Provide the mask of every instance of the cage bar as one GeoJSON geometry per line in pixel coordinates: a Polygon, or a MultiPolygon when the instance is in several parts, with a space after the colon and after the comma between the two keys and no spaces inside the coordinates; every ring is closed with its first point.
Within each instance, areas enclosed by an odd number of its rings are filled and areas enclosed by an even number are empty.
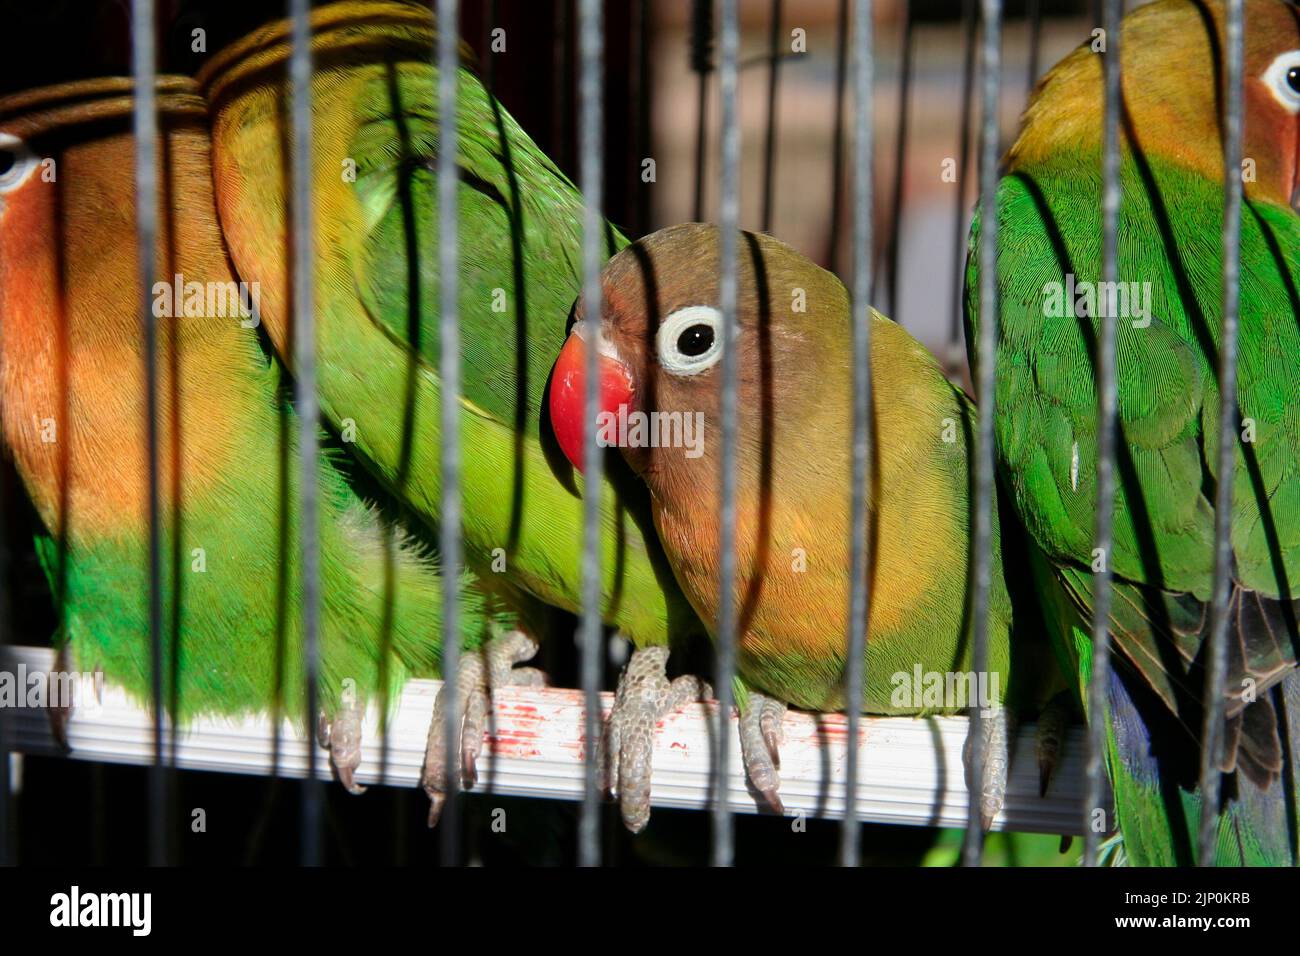
{"type": "Polygon", "coordinates": [[[1225,26],[1225,82],[1223,120],[1224,177],[1223,265],[1222,272],[1223,309],[1219,348],[1220,405],[1215,506],[1215,541],[1214,576],[1210,617],[1210,652],[1203,696],[1205,713],[1199,783],[1203,802],[1199,830],[1199,866],[1214,866],[1220,808],[1220,771],[1224,742],[1228,640],[1233,561],[1231,536],[1237,431],[1237,382],[1240,275],[1240,227],[1243,184],[1240,172],[1243,146],[1242,126],[1244,14],[1242,0],[1227,0],[1225,26]]]}
{"type": "MultiPolygon", "coordinates": [[[[1002,7],[1001,0],[981,0],[984,33],[981,51],[982,95],[980,188],[981,220],[978,251],[980,270],[980,327],[977,394],[980,402],[978,425],[974,506],[973,563],[974,591],[973,623],[974,635],[973,667],[977,674],[987,670],[988,650],[988,609],[991,573],[991,524],[995,494],[994,457],[995,379],[996,346],[998,335],[997,240],[997,200],[999,137],[999,90],[1000,86],[1002,7]]],[[[978,799],[972,799],[963,854],[964,864],[977,867],[982,860],[983,838],[978,799]]],[[[980,744],[982,716],[978,702],[970,708],[971,732],[974,744],[970,749],[970,778],[976,788],[982,778],[985,754],[980,744]]]]}
{"type": "Polygon", "coordinates": [[[163,677],[159,461],[157,350],[157,319],[148,305],[154,277],[158,218],[157,196],[158,182],[156,163],[158,135],[156,100],[155,21],[153,0],[133,0],[131,13],[132,67],[135,89],[133,116],[135,163],[136,238],[141,301],[143,305],[142,328],[144,345],[148,550],[148,613],[154,753],[148,786],[150,808],[149,859],[152,866],[167,863],[166,795],[167,781],[164,770],[163,727],[165,716],[163,677]]]}
{"type": "Polygon", "coordinates": [[[852,389],[852,466],[850,490],[850,600],[846,676],[847,723],[849,741],[840,855],[843,866],[859,865],[861,828],[857,816],[858,767],[860,758],[859,731],[865,671],[865,658],[870,597],[868,591],[868,537],[867,490],[872,434],[871,409],[871,315],[869,299],[872,275],[873,125],[874,66],[872,0],[856,0],[853,24],[854,122],[854,162],[852,310],[853,384],[852,389]]]}
{"type": "MultiPolygon", "coordinates": [[[[292,41],[289,66],[291,94],[292,279],[295,406],[299,419],[298,449],[299,495],[299,548],[301,565],[303,656],[306,727],[314,728],[319,711],[319,551],[317,506],[318,420],[315,353],[313,231],[311,176],[312,125],[311,86],[312,62],[310,43],[310,0],[291,0],[292,41]]],[[[309,782],[302,788],[301,855],[303,865],[316,866],[322,862],[321,835],[323,792],[316,778],[317,748],[309,748],[309,782]]]]}
{"type": "MultiPolygon", "coordinates": [[[[1094,554],[1101,554],[1100,570],[1094,570],[1091,670],[1088,689],[1088,744],[1085,768],[1085,814],[1099,804],[1103,785],[1103,757],[1107,727],[1106,689],[1110,668],[1111,561],[1117,395],[1116,366],[1116,315],[1102,296],[1097,343],[1097,391],[1099,398],[1097,426],[1097,507],[1095,517],[1094,554]]],[[[1102,216],[1101,279],[1107,284],[1118,279],[1118,229],[1121,198],[1119,136],[1121,103],[1121,0],[1103,0],[1102,24],[1108,45],[1102,60],[1103,84],[1102,216]]],[[[1085,819],[1084,866],[1100,866],[1101,834],[1085,819]]]]}
{"type": "Polygon", "coordinates": [[[440,423],[440,511],[439,542],[443,579],[442,665],[448,705],[444,710],[443,736],[446,772],[446,797],[441,820],[441,856],[444,866],[459,863],[460,711],[457,706],[460,653],[459,587],[462,559],[462,533],[460,477],[461,463],[459,408],[461,373],[459,315],[458,172],[459,127],[457,105],[459,0],[438,0],[436,61],[438,80],[439,143],[436,174],[439,211],[438,230],[440,301],[439,329],[440,423]]]}
{"type": "Polygon", "coordinates": [[[712,836],[712,861],[715,866],[731,866],[734,854],[732,822],[726,774],[732,739],[726,720],[732,708],[735,673],[736,618],[735,597],[736,560],[735,547],[738,365],[734,352],[737,339],[737,233],[739,226],[739,179],[740,135],[737,96],[739,34],[736,0],[722,0],[720,76],[722,133],[721,195],[719,220],[721,232],[719,300],[722,330],[721,475],[719,581],[719,607],[717,625],[717,696],[721,718],[718,728],[712,836]]]}
{"type": "MultiPolygon", "coordinates": [[[[600,513],[603,484],[603,451],[597,440],[597,425],[600,408],[599,344],[602,306],[601,271],[604,259],[603,185],[603,13],[600,0],[580,0],[579,50],[580,174],[584,205],[582,257],[583,272],[584,332],[586,336],[583,447],[584,475],[581,575],[580,671],[585,703],[585,733],[588,740],[599,739],[599,695],[602,670],[602,588],[600,542],[600,513]]],[[[584,789],[579,831],[579,863],[586,867],[600,864],[600,796],[598,790],[598,748],[588,748],[584,762],[584,789]]]]}

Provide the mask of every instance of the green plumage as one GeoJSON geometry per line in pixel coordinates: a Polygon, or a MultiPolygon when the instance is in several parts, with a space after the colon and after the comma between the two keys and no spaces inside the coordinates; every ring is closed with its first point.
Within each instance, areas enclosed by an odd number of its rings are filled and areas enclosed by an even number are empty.
{"type": "MultiPolygon", "coordinates": [[[[1197,781],[1213,574],[1220,393],[1217,367],[1222,317],[1223,181],[1206,174],[1193,147],[1197,135],[1178,128],[1209,105],[1161,88],[1127,85],[1116,298],[1118,417],[1114,543],[1106,558],[1115,576],[1109,625],[1117,652],[1106,691],[1107,721],[1107,758],[1126,858],[1140,865],[1192,864],[1202,803],[1197,781]]],[[[1065,60],[1041,84],[998,190],[999,243],[996,438],[999,467],[1018,516],[1054,567],[1038,583],[1066,641],[1060,651],[1074,664],[1084,698],[1090,673],[1097,451],[1096,345],[1101,302],[1086,299],[1101,278],[1101,161],[1097,116],[1078,117],[1100,75],[1085,47],[1065,60]]],[[[1295,864],[1299,855],[1294,791],[1299,690],[1294,582],[1300,574],[1300,311],[1300,217],[1265,194],[1248,192],[1242,215],[1237,449],[1235,470],[1224,770],[1217,859],[1220,864],[1295,864]]],[[[1178,0],[1163,0],[1125,20],[1126,85],[1178,56],[1195,63],[1205,39],[1202,12],[1178,0]]],[[[979,322],[978,216],[971,237],[966,306],[973,359],[979,322]]],[[[1283,15],[1281,5],[1258,3],[1249,16],[1283,15]]],[[[1284,43],[1259,22],[1255,44],[1284,43]]]]}
{"type": "MultiPolygon", "coordinates": [[[[21,135],[32,154],[55,157],[62,174],[49,183],[32,176],[0,206],[0,237],[40,252],[0,277],[6,324],[4,361],[21,373],[5,376],[4,439],[49,534],[37,539],[37,550],[62,613],[57,641],[69,644],[79,669],[102,668],[107,680],[148,701],[152,675],[146,498],[144,357],[139,324],[146,302],[137,298],[129,80],[106,80],[30,92],[0,103],[0,125],[21,135]],[[46,443],[28,422],[52,411],[58,441],[46,443]]],[[[153,294],[158,323],[159,520],[163,698],[175,718],[276,710],[298,720],[305,718],[297,421],[279,367],[263,353],[251,324],[226,314],[171,314],[171,276],[202,286],[232,281],[212,198],[207,130],[191,80],[160,79],[160,129],[167,151],[159,198],[166,295],[153,294]]],[[[317,472],[319,543],[321,708],[332,717],[346,687],[362,701],[388,699],[408,676],[438,674],[442,586],[430,552],[367,502],[340,465],[346,459],[327,442],[317,472]]],[[[462,606],[462,633],[475,645],[496,617],[481,593],[469,585],[462,606]]]]}
{"type": "MultiPolygon", "coordinates": [[[[165,513],[160,528],[162,559],[163,684],[168,710],[182,722],[195,715],[252,713],[277,708],[297,722],[303,718],[304,665],[297,481],[280,482],[277,461],[296,469],[296,443],[279,444],[280,437],[265,426],[274,424],[274,369],[241,369],[232,364],[228,375],[255,374],[267,401],[267,417],[260,422],[230,421],[229,426],[242,429],[250,461],[262,461],[232,475],[219,496],[187,503],[181,514],[165,513]]],[[[346,680],[352,682],[359,699],[396,702],[396,692],[409,677],[438,677],[441,654],[441,585],[436,563],[429,552],[358,497],[334,463],[338,453],[328,451],[318,471],[321,617],[320,704],[333,716],[346,680]]],[[[69,642],[79,668],[102,668],[107,678],[144,702],[150,698],[151,672],[148,607],[148,550],[142,527],[120,537],[75,540],[67,549],[65,574],[61,574],[58,542],[46,535],[37,539],[37,552],[62,611],[60,640],[69,642]]],[[[492,624],[503,626],[507,618],[493,611],[467,574],[462,591],[461,616],[465,646],[477,646],[492,624]]],[[[298,427],[292,412],[283,408],[285,428],[298,427]]]]}
{"type": "MultiPolygon", "coordinates": [[[[438,220],[435,173],[439,146],[435,71],[429,61],[435,34],[426,10],[395,3],[337,4],[315,12],[316,36],[332,67],[314,78],[316,222],[330,243],[318,261],[318,369],[322,408],[337,429],[355,422],[357,452],[383,483],[431,526],[441,517],[438,220]],[[355,163],[355,182],[339,175],[340,156],[355,163]]],[[[505,595],[534,631],[541,628],[546,606],[578,609],[583,484],[561,456],[541,412],[550,366],[566,335],[569,314],[581,283],[581,195],[466,69],[458,71],[459,315],[462,365],[461,420],[463,527],[466,558],[486,586],[505,595]]],[[[280,170],[285,43],[282,23],[217,57],[201,77],[213,109],[218,203],[240,275],[266,276],[274,266],[288,222],[280,170]]],[[[655,541],[644,490],[619,469],[603,487],[602,550],[606,618],[642,647],[700,631],[655,541]]],[[[280,354],[287,354],[288,316],[283,297],[270,295],[263,318],[280,354]]],[[[626,242],[610,227],[603,238],[611,252],[626,242]]]]}
{"type": "MultiPolygon", "coordinates": [[[[1124,164],[1118,274],[1150,289],[1150,327],[1131,310],[1117,324],[1117,370],[1124,453],[1116,502],[1113,568],[1122,577],[1208,598],[1212,574],[1213,508],[1204,491],[1217,462],[1217,426],[1220,402],[1215,368],[1220,330],[1222,186],[1152,158],[1147,163],[1156,191],[1131,161],[1124,164]]],[[[1078,176],[1078,169],[1100,162],[1099,156],[1077,155],[1004,178],[998,196],[1002,228],[999,289],[1002,314],[997,392],[999,452],[1029,528],[1053,557],[1076,556],[1090,551],[1096,501],[1096,403],[1092,353],[1098,321],[1051,315],[1048,286],[1098,281],[1100,269],[1099,183],[1078,176]]],[[[1241,442],[1237,455],[1233,546],[1242,585],[1278,598],[1289,580],[1300,580],[1300,378],[1286,373],[1300,349],[1300,335],[1291,300],[1300,270],[1300,224],[1293,212],[1248,203],[1242,222],[1241,354],[1238,398],[1242,419],[1252,422],[1256,447],[1241,442]],[[1266,521],[1253,484],[1255,480],[1272,506],[1266,521]]],[[[968,297],[973,322],[978,302],[968,297]]],[[[968,279],[978,276],[974,257],[968,279]]]]}

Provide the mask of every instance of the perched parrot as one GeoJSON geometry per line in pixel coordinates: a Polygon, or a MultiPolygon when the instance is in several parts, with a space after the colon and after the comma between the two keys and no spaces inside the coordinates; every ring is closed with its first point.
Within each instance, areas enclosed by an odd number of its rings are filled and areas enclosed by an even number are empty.
{"type": "MultiPolygon", "coordinates": [[[[968,606],[971,546],[969,442],[976,412],[967,397],[947,381],[932,356],[900,326],[872,312],[873,475],[867,488],[872,556],[865,687],[862,702],[845,701],[844,686],[849,607],[852,370],[849,297],[839,280],[771,236],[743,232],[739,241],[737,332],[739,395],[735,599],[738,617],[737,671],[750,692],[740,708],[743,758],[755,787],[777,807],[777,721],[786,703],[820,712],[855,706],[877,714],[953,713],[976,703],[995,715],[983,722],[986,776],[974,787],[987,826],[1004,797],[1014,714],[1042,710],[1065,688],[1040,627],[1034,594],[1015,587],[1027,559],[1014,528],[994,528],[988,671],[967,685],[948,678],[972,672],[968,606]],[[931,694],[931,675],[939,675],[947,694],[931,694]]],[[[655,525],[682,588],[703,621],[716,621],[719,596],[721,315],[718,309],[719,231],[710,225],[686,224],[658,231],[611,258],[602,275],[603,307],[600,322],[602,440],[613,444],[649,488],[655,525]]],[[[587,334],[575,325],[556,362],[548,409],[561,446],[575,464],[580,461],[587,334]]]]}
{"type": "MultiPolygon", "coordinates": [[[[1218,0],[1159,0],[1135,10],[1122,23],[1122,196],[1117,287],[1100,287],[1102,64],[1088,45],[1075,50],[1041,80],[1008,156],[997,194],[999,330],[996,346],[996,444],[999,469],[1017,517],[1052,563],[1044,591],[1069,596],[1054,609],[1081,695],[1091,674],[1097,409],[1094,348],[1102,308],[1116,316],[1119,414],[1113,548],[1104,556],[1114,575],[1109,625],[1117,652],[1106,693],[1106,754],[1124,855],[1135,865],[1195,863],[1202,799],[1198,785],[1213,568],[1220,405],[1218,374],[1222,297],[1224,7],[1218,0]]],[[[1240,422],[1233,495],[1226,745],[1220,780],[1223,807],[1215,859],[1221,864],[1296,864],[1298,856],[1296,770],[1300,741],[1297,604],[1291,579],[1300,580],[1300,256],[1300,13],[1276,0],[1245,3],[1244,143],[1238,408],[1240,422]]],[[[973,357],[979,328],[978,221],[971,237],[967,292],[968,341],[973,357]]]]}
{"type": "MultiPolygon", "coordinates": [[[[433,19],[427,9],[404,2],[346,2],[312,12],[312,152],[319,391],[323,410],[335,427],[355,433],[355,450],[377,477],[419,517],[436,526],[440,510],[439,278],[435,171],[439,138],[433,19]]],[[[547,430],[541,413],[550,365],[563,342],[571,309],[581,283],[581,195],[469,71],[458,70],[460,251],[459,300],[463,370],[461,417],[463,537],[467,563],[490,589],[504,596],[532,634],[543,631],[546,608],[579,608],[582,487],[547,430]]],[[[289,362],[288,22],[261,29],[215,55],[198,77],[211,111],[215,189],[223,228],[238,274],[262,283],[262,320],[279,354],[289,362]]],[[[653,534],[644,489],[617,468],[602,489],[603,616],[636,644],[631,666],[650,675],[638,692],[620,696],[612,726],[649,728],[664,711],[668,644],[705,633],[674,581],[653,534]]],[[[626,762],[645,770],[620,796],[625,820],[635,830],[644,826],[649,814],[650,733],[623,736],[626,762]]],[[[466,681],[510,669],[468,656],[466,681]]],[[[436,814],[445,781],[440,767],[424,778],[436,814]]],[[[692,678],[678,678],[680,699],[700,696],[706,687],[692,678]]],[[[616,250],[626,241],[609,227],[607,245],[616,250]]]]}
{"type": "MultiPolygon", "coordinates": [[[[297,500],[296,421],[285,400],[280,372],[258,346],[253,290],[241,301],[219,230],[212,191],[206,105],[190,78],[162,77],[157,88],[159,110],[157,284],[144,299],[138,284],[131,80],[115,78],[47,87],[0,99],[0,295],[3,440],[47,530],[37,549],[62,612],[60,643],[83,668],[101,668],[108,679],[147,701],[151,684],[143,317],[147,304],[159,315],[157,363],[165,697],[173,717],[270,711],[299,717],[304,704],[297,500]]],[[[333,761],[349,790],[359,758],[360,716],[368,700],[384,700],[409,675],[437,673],[441,589],[436,567],[423,548],[362,500],[327,454],[318,470],[321,592],[321,703],[333,761]]],[[[490,617],[482,594],[469,590],[464,605],[463,632],[476,643],[490,617]]]]}

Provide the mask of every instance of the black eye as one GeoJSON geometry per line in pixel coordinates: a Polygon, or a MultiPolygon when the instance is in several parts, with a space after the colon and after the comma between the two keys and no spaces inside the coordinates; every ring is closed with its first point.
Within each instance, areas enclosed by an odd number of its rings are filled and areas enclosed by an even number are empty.
{"type": "Polygon", "coordinates": [[[1300,93],[1300,67],[1291,67],[1287,73],[1287,82],[1289,87],[1295,92],[1300,93]]]}
{"type": "Polygon", "coordinates": [[[714,331],[711,326],[703,324],[695,324],[690,326],[681,333],[677,340],[677,348],[680,354],[689,357],[696,357],[704,354],[712,347],[714,340],[714,331]]]}
{"type": "Polygon", "coordinates": [[[11,150],[0,149],[0,177],[11,171],[17,162],[17,154],[11,150]]]}

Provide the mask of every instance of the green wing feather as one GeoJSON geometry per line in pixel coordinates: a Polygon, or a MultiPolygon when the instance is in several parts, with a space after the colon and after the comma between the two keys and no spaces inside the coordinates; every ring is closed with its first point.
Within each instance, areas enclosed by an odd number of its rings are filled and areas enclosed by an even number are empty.
{"type": "MultiPolygon", "coordinates": [[[[1118,275],[1130,285],[1129,308],[1117,318],[1118,438],[1111,629],[1129,669],[1175,720],[1158,731],[1149,702],[1138,704],[1152,741],[1168,733],[1185,745],[1199,739],[1207,610],[1213,571],[1214,493],[1220,399],[1217,374],[1220,309],[1222,187],[1155,160],[1128,156],[1123,166],[1118,275]]],[[[1087,621],[1092,604],[1090,573],[1096,502],[1096,392],[1093,353],[1099,320],[1073,314],[1059,299],[1072,276],[1076,289],[1098,280],[1100,269],[1100,181],[1079,174],[1095,157],[1070,156],[1011,173],[999,185],[999,328],[996,432],[999,464],[1020,518],[1057,568],[1058,593],[1087,621]]],[[[1296,758],[1277,726],[1288,717],[1282,698],[1296,679],[1297,637],[1292,582],[1300,570],[1300,432],[1295,411],[1300,389],[1296,285],[1300,270],[1300,220],[1290,211],[1248,202],[1243,218],[1239,403],[1243,440],[1238,443],[1232,540],[1234,556],[1226,770],[1243,769],[1256,802],[1243,795],[1225,816],[1225,823],[1251,813],[1256,834],[1277,805],[1278,774],[1296,758]]],[[[1171,804],[1156,792],[1120,794],[1143,774],[1127,771],[1117,788],[1117,807],[1134,821],[1158,802],[1156,833],[1187,832],[1167,815],[1171,804]]],[[[971,342],[979,326],[976,256],[969,257],[967,313],[971,342]]],[[[1295,859],[1294,827],[1281,827],[1282,845],[1259,851],[1265,858],[1295,859]]],[[[1194,774],[1179,781],[1184,815],[1199,806],[1194,774]]],[[[1112,772],[1134,739],[1117,739],[1112,729],[1112,772]]],[[[1074,651],[1086,672],[1087,628],[1079,625],[1074,651]]],[[[1136,858],[1157,859],[1152,842],[1136,858]]],[[[1110,694],[1112,707],[1126,692],[1110,694]]]]}
{"type": "MultiPolygon", "coordinates": [[[[468,71],[460,71],[459,123],[460,319],[463,344],[465,398],[504,426],[535,429],[540,416],[542,387],[567,333],[567,319],[581,284],[580,242],[583,207],[580,194],[468,71]]],[[[351,155],[357,160],[357,189],[367,210],[369,230],[350,265],[366,312],[434,368],[439,358],[436,164],[439,157],[437,114],[429,108],[434,72],[424,74],[404,70],[395,82],[382,75],[362,82],[349,93],[367,114],[353,139],[351,155]]],[[[627,244],[623,236],[609,229],[610,254],[627,244]]]]}
{"type": "MultiPolygon", "coordinates": [[[[394,4],[360,4],[317,10],[318,40],[333,62],[315,80],[317,224],[332,239],[318,260],[318,381],[323,409],[336,428],[355,422],[355,450],[380,479],[424,521],[436,526],[441,511],[438,245],[435,173],[438,159],[437,74],[429,59],[435,33],[428,13],[394,4]],[[356,165],[355,183],[339,180],[340,151],[356,165]]],[[[581,286],[581,196],[467,69],[458,70],[459,313],[462,367],[461,414],[463,516],[466,559],[486,585],[500,591],[531,620],[546,606],[577,609],[582,518],[581,481],[562,457],[542,410],[550,369],[567,333],[569,316],[581,286]]],[[[258,60],[262,48],[243,50],[256,65],[248,75],[214,93],[219,203],[236,264],[242,275],[257,275],[281,254],[277,237],[287,234],[283,196],[261,197],[257,185],[276,182],[280,98],[286,82],[283,59],[258,60]]],[[[602,494],[602,548],[607,618],[641,646],[702,632],[654,538],[646,491],[619,462],[611,460],[602,494]]],[[[272,302],[263,307],[263,318],[282,352],[287,340],[287,316],[272,302]]],[[[626,242],[611,228],[604,237],[611,252],[626,242]]],[[[220,67],[238,71],[244,64],[232,55],[220,67]]]]}

